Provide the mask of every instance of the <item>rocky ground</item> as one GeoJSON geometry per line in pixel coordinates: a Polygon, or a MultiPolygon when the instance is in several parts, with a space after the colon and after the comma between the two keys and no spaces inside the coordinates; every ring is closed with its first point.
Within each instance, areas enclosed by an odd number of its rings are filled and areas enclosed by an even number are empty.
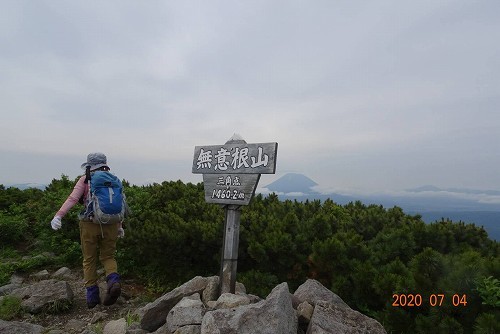
{"type": "MultiPolygon", "coordinates": [[[[123,318],[130,322],[135,321],[133,314],[134,310],[142,306],[155,299],[157,296],[151,294],[145,288],[135,280],[127,279],[123,280],[122,289],[122,295],[113,306],[108,306],[98,305],[92,309],[87,308],[85,290],[83,282],[83,274],[81,268],[71,268],[61,279],[68,282],[74,294],[73,302],[69,310],[59,313],[53,314],[46,312],[42,312],[38,314],[32,314],[25,312],[11,321],[23,321],[40,325],[48,330],[61,331],[65,333],[80,333],[83,329],[88,328],[97,333],[102,332],[102,329],[108,321],[123,318]]],[[[29,275],[16,275],[12,280],[22,282],[22,286],[31,284],[51,276],[55,270],[45,270],[29,275]]],[[[104,274],[100,280],[101,298],[103,298],[105,289],[104,274]]]]}
{"type": "MultiPolygon", "coordinates": [[[[338,296],[316,280],[308,279],[292,293],[286,282],[277,285],[265,299],[247,293],[243,284],[236,282],[236,292],[219,294],[219,276],[203,277],[197,276],[185,283],[159,296],[150,296],[143,287],[132,280],[122,280],[122,295],[115,305],[107,307],[100,305],[92,309],[87,308],[81,270],[62,267],[53,272],[46,270],[24,277],[13,276],[9,285],[0,287],[0,294],[14,296],[20,299],[23,307],[27,312],[10,321],[0,320],[0,332],[7,334],[35,333],[40,334],[144,334],[148,333],[163,334],[206,334],[217,333],[266,334],[285,333],[289,334],[324,333],[350,334],[355,333],[387,334],[380,323],[352,309],[338,296]],[[59,312],[69,305],[70,300],[72,305],[64,312],[59,312]]],[[[101,297],[103,297],[106,287],[103,274],[100,281],[101,297]]]]}

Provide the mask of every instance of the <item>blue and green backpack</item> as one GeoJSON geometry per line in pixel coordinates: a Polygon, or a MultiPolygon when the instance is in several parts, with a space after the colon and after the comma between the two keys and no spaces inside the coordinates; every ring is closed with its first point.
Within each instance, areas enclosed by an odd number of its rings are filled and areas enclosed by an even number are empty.
{"type": "Polygon", "coordinates": [[[89,192],[87,196],[87,201],[86,208],[83,214],[86,219],[98,223],[103,224],[118,223],[123,221],[125,217],[127,209],[127,206],[122,184],[119,178],[107,171],[95,171],[90,175],[89,186],[89,192]]]}

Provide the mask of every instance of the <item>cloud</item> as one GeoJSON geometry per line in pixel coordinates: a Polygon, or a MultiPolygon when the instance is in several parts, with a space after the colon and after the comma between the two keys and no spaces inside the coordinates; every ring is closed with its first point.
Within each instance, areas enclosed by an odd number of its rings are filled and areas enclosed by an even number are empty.
{"type": "Polygon", "coordinates": [[[344,187],[397,188],[441,182],[445,185],[500,186],[495,175],[500,158],[496,153],[500,122],[499,105],[500,24],[495,15],[500,5],[494,1],[423,1],[408,3],[388,1],[365,3],[319,1],[311,4],[300,1],[256,1],[248,3],[185,1],[181,2],[83,1],[7,1],[0,16],[0,41],[4,47],[0,60],[0,115],[0,150],[35,154],[85,155],[88,151],[102,150],[124,159],[130,156],[150,161],[153,165],[160,161],[190,161],[194,145],[223,143],[236,131],[249,142],[278,141],[278,168],[303,172],[326,185],[344,187]]]}

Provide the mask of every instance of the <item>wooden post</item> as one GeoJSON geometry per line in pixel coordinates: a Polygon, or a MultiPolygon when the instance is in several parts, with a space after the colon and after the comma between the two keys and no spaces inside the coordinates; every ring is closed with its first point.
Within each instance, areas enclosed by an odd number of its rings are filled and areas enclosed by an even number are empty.
{"type": "Polygon", "coordinates": [[[219,282],[220,291],[219,295],[226,293],[235,293],[237,267],[238,253],[239,235],[241,211],[239,206],[233,205],[227,205],[225,208],[225,220],[224,237],[221,267],[221,272],[219,282]]]}
{"type": "Polygon", "coordinates": [[[220,145],[196,146],[193,159],[192,172],[203,174],[205,197],[206,202],[224,205],[225,210],[224,237],[221,255],[221,263],[219,281],[219,296],[224,293],[235,293],[238,254],[239,234],[240,227],[241,205],[248,205],[255,192],[261,174],[274,174],[276,167],[276,157],[278,142],[247,144],[243,138],[235,134],[226,144],[220,145]]]}

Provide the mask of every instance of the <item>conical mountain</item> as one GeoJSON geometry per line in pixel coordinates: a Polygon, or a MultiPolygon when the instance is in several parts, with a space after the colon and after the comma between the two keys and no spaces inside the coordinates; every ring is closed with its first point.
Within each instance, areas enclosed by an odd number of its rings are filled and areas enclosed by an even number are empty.
{"type": "Polygon", "coordinates": [[[275,181],[265,186],[265,187],[271,191],[279,193],[302,193],[306,194],[315,193],[311,188],[318,184],[306,176],[302,174],[296,173],[288,173],[283,176],[275,181]]]}

